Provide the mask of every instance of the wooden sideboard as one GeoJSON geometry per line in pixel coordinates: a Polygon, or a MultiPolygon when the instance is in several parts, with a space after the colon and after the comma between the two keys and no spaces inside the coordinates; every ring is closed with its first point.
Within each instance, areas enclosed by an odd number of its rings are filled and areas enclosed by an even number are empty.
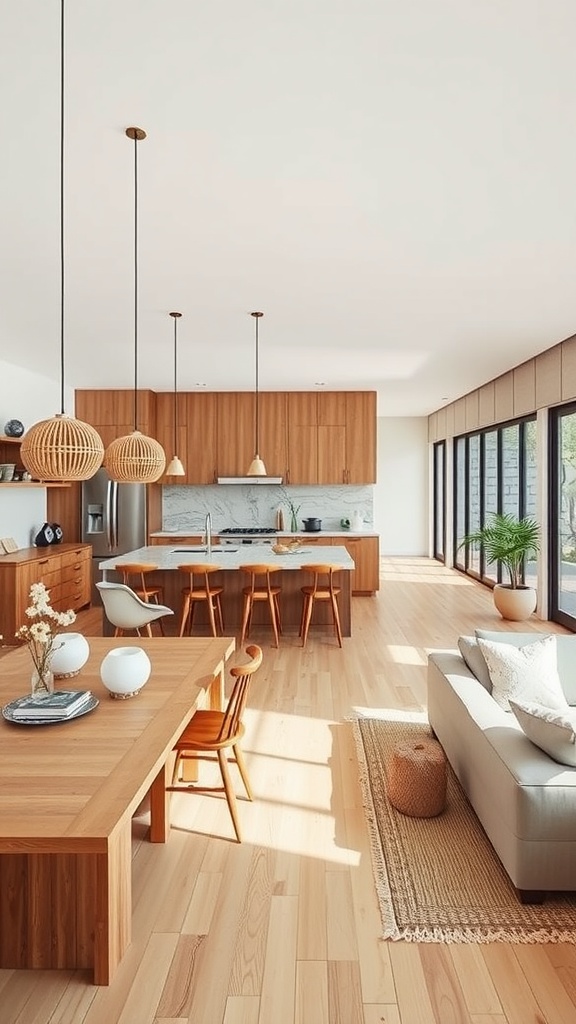
{"type": "Polygon", "coordinates": [[[52,607],[59,611],[71,609],[76,611],[90,604],[91,594],[91,544],[62,543],[41,548],[34,547],[23,549],[0,557],[0,590],[2,597],[0,604],[0,634],[7,645],[13,644],[16,630],[28,621],[24,611],[30,604],[29,594],[32,583],[43,582],[49,591],[52,607]]]}

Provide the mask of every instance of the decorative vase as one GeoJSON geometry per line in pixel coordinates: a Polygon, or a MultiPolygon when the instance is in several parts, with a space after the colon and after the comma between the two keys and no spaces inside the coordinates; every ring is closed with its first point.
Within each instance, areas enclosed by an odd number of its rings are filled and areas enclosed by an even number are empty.
{"type": "Polygon", "coordinates": [[[126,699],[137,695],[148,680],[151,670],[151,665],[149,657],[141,647],[118,647],[110,650],[103,659],[100,669],[101,680],[109,691],[111,696],[118,699],[126,699]]]}
{"type": "Polygon", "coordinates": [[[34,545],[41,547],[49,546],[54,541],[54,532],[50,523],[45,522],[34,538],[34,545]]]}
{"type": "Polygon", "coordinates": [[[295,512],[291,512],[291,532],[296,533],[298,532],[298,523],[297,516],[295,512]]]}
{"type": "Polygon", "coordinates": [[[493,600],[496,608],[504,619],[512,621],[522,621],[528,618],[535,611],[537,604],[537,594],[535,589],[527,586],[523,586],[513,589],[509,585],[495,584],[493,591],[493,600]]]}
{"type": "Polygon", "coordinates": [[[33,700],[40,702],[53,694],[54,690],[54,676],[51,669],[47,669],[40,675],[34,667],[31,678],[31,695],[33,700]]]}
{"type": "Polygon", "coordinates": [[[83,634],[75,632],[57,634],[55,638],[54,651],[51,658],[51,666],[55,679],[70,678],[76,676],[87,661],[90,651],[89,645],[83,634]]]}

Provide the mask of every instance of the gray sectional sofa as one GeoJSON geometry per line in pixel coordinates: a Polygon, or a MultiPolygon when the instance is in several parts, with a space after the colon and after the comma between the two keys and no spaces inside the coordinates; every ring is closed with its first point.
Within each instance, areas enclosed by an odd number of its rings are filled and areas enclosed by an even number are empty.
{"type": "MultiPolygon", "coordinates": [[[[491,695],[490,684],[479,669],[475,676],[458,650],[431,652],[428,661],[428,711],[429,721],[507,873],[524,901],[539,901],[547,891],[576,891],[576,769],[559,764],[526,737],[513,713],[502,709],[491,695]]],[[[576,706],[576,635],[558,635],[556,644],[558,673],[568,703],[576,706]]],[[[476,631],[478,637],[522,646],[536,641],[541,634],[476,631]]],[[[477,666],[467,653],[467,661],[477,666]]]]}

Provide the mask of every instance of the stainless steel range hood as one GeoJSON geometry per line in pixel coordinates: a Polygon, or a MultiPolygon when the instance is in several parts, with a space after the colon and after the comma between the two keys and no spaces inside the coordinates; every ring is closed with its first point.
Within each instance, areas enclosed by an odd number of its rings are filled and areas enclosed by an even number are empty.
{"type": "Polygon", "coordinates": [[[282,484],[284,478],[269,476],[243,476],[239,477],[217,477],[217,484],[222,485],[277,485],[282,484]]]}

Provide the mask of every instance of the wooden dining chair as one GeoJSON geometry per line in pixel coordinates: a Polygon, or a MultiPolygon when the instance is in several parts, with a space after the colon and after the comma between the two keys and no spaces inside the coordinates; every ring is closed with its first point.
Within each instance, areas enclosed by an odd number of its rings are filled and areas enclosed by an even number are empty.
{"type": "Polygon", "coordinates": [[[306,644],[315,601],[329,602],[332,610],[332,617],[339,646],[342,647],[342,635],[338,604],[337,598],[341,591],[341,587],[334,585],[334,574],[339,571],[339,567],[329,564],[306,564],[301,566],[301,570],[313,573],[313,584],[301,587],[303,598],[300,632],[303,648],[306,644]]]}
{"type": "Polygon", "coordinates": [[[241,843],[241,833],[236,798],[229,771],[228,763],[237,764],[249,801],[254,800],[240,743],[245,731],[242,719],[247,700],[249,686],[253,676],[262,663],[262,649],[256,645],[248,645],[245,652],[250,659],[248,663],[232,667],[230,673],[234,683],[225,711],[198,709],[175,744],[176,758],[171,785],[165,787],[170,791],[199,792],[224,792],[232,820],[237,841],[241,843]],[[223,786],[203,786],[182,781],[180,777],[182,762],[187,760],[202,761],[218,761],[223,786]]]}
{"type": "Polygon", "coordinates": [[[253,607],[256,602],[267,602],[275,638],[275,646],[279,647],[279,634],[282,633],[279,600],[281,590],[280,586],[272,585],[271,576],[280,571],[280,566],[273,564],[246,564],[241,567],[242,571],[250,576],[250,585],[243,588],[243,609],[240,644],[243,644],[250,630],[253,607]]]}
{"type": "MultiPolygon", "coordinates": [[[[164,589],[162,585],[152,584],[145,577],[159,568],[156,564],[144,563],[118,563],[115,570],[122,574],[122,583],[134,591],[141,600],[147,603],[164,604],[164,589]]],[[[164,635],[164,629],[162,619],[157,619],[162,635],[164,635]]]]}
{"type": "Polygon", "coordinates": [[[222,635],[224,631],[221,597],[224,588],[216,585],[210,581],[210,575],[221,570],[221,566],[205,563],[198,564],[182,564],[178,566],[178,570],[188,575],[189,583],[182,591],[183,600],[179,634],[183,636],[188,625],[188,635],[192,629],[194,610],[197,602],[206,602],[209,622],[213,636],[218,636],[218,627],[222,635]]]}

